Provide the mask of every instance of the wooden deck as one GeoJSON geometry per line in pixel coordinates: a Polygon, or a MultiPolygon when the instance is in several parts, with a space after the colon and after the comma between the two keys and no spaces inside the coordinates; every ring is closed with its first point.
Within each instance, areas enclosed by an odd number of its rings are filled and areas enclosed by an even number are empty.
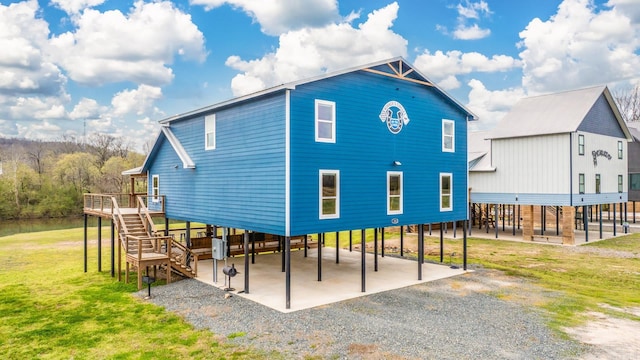
{"type": "MultiPolygon", "coordinates": [[[[111,219],[116,212],[118,212],[122,215],[131,214],[136,214],[140,212],[140,208],[139,207],[129,194],[84,194],[84,201],[83,212],[88,215],[111,219]]],[[[160,207],[160,210],[148,209],[149,214],[154,217],[156,216],[160,217],[165,215],[164,210],[164,197],[163,195],[158,203],[160,207]]],[[[144,195],[145,203],[147,203],[147,196],[144,195]]]]}

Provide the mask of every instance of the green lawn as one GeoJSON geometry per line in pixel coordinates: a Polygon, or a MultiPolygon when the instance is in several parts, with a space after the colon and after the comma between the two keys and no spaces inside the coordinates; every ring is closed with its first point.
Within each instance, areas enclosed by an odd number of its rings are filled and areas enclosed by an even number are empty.
{"type": "MultiPolygon", "coordinates": [[[[225,344],[224,337],[217,336],[208,331],[198,331],[177,316],[131,295],[136,291],[135,283],[125,284],[110,277],[109,265],[108,230],[103,231],[103,272],[97,273],[96,245],[90,247],[88,273],[83,273],[83,262],[82,235],[82,229],[73,229],[0,237],[0,359],[64,358],[87,359],[103,358],[164,359],[188,358],[239,359],[272,358],[278,354],[265,354],[225,344]]],[[[97,238],[95,227],[89,233],[90,240],[97,238]]]]}

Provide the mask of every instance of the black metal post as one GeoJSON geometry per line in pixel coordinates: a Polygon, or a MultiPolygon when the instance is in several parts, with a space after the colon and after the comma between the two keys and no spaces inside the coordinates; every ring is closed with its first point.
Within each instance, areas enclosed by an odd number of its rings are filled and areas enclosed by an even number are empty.
{"type": "Polygon", "coordinates": [[[378,272],[378,258],[377,260],[378,252],[378,228],[374,228],[374,271],[378,272]]]}
{"type": "MultiPolygon", "coordinates": [[[[515,212],[516,208],[514,204],[511,213],[513,218],[511,222],[512,228],[512,235],[515,236],[516,230],[516,224],[515,217],[516,213],[515,212]]],[[[471,235],[471,232],[469,232],[469,235],[471,235]]]]}
{"type": "MultiPolygon", "coordinates": [[[[251,263],[254,264],[255,264],[255,232],[253,232],[250,234],[251,244],[251,263]]],[[[305,256],[306,254],[306,237],[305,239],[305,256]]]]}
{"type": "Polygon", "coordinates": [[[489,205],[488,203],[486,206],[486,219],[485,223],[486,231],[487,235],[489,232],[489,218],[491,215],[489,205]]]}
{"type": "Polygon", "coordinates": [[[280,236],[278,236],[279,248],[280,253],[281,251],[281,272],[285,272],[286,270],[286,263],[285,265],[286,259],[286,255],[284,249],[284,241],[285,241],[284,237],[280,236]]]}
{"type": "Polygon", "coordinates": [[[603,230],[602,213],[602,206],[600,205],[598,206],[599,212],[599,238],[602,239],[603,237],[603,230]]]}
{"type": "Polygon", "coordinates": [[[556,209],[555,213],[556,221],[556,236],[559,236],[559,207],[557,206],[554,208],[556,209]]]}
{"type": "Polygon", "coordinates": [[[635,211],[636,207],[636,201],[632,201],[633,210],[632,215],[633,213],[632,217],[633,223],[636,223],[636,215],[635,211]]]}
{"type": "Polygon", "coordinates": [[[245,282],[244,291],[245,294],[249,294],[249,252],[248,254],[249,248],[249,233],[247,229],[246,231],[245,229],[243,241],[244,239],[244,284],[245,282]]]}
{"type": "Polygon", "coordinates": [[[498,223],[499,219],[498,214],[498,206],[497,203],[494,207],[494,211],[495,215],[494,220],[495,233],[495,237],[496,239],[498,238],[498,234],[499,228],[498,223]]]}
{"type": "Polygon", "coordinates": [[[365,250],[366,238],[366,229],[362,229],[361,232],[361,292],[366,292],[366,268],[365,264],[366,254],[365,250]]]}
{"type": "Polygon", "coordinates": [[[169,220],[166,216],[164,219],[165,221],[164,230],[164,234],[165,236],[169,236],[169,220]]]}
{"type": "Polygon", "coordinates": [[[318,232],[318,252],[317,250],[318,262],[317,268],[318,276],[318,281],[322,281],[322,234],[318,232]]]}
{"type": "Polygon", "coordinates": [[[400,226],[400,256],[403,257],[403,252],[404,234],[404,227],[402,226],[400,226]]]}
{"type": "Polygon", "coordinates": [[[457,226],[457,222],[455,221],[452,222],[453,232],[453,237],[454,239],[458,236],[456,236],[457,226]]]}
{"type": "Polygon", "coordinates": [[[544,235],[545,227],[545,207],[543,206],[541,206],[541,235],[544,235]]]}
{"type": "Polygon", "coordinates": [[[467,271],[467,240],[466,225],[463,230],[463,270],[467,271]]]}
{"type": "Polygon", "coordinates": [[[290,236],[286,236],[285,239],[286,266],[286,272],[285,276],[286,280],[286,309],[290,309],[291,297],[291,245],[290,236]]]}
{"type": "Polygon", "coordinates": [[[502,212],[502,230],[504,233],[505,229],[505,205],[503,204],[501,204],[502,212]]]}
{"type": "Polygon", "coordinates": [[[352,230],[349,230],[349,252],[352,252],[352,230]]]}
{"type": "Polygon", "coordinates": [[[443,241],[443,234],[442,223],[440,223],[440,261],[442,264],[443,260],[443,254],[444,250],[443,241]]]}
{"type": "Polygon", "coordinates": [[[588,223],[589,219],[587,211],[587,207],[585,204],[583,207],[583,223],[585,231],[585,242],[588,242],[589,240],[588,235],[589,237],[588,230],[588,223]]]}
{"type": "Polygon", "coordinates": [[[339,264],[339,234],[338,230],[335,234],[336,240],[336,264],[339,264]]]}
{"type": "Polygon", "coordinates": [[[616,236],[616,209],[615,202],[612,207],[613,207],[613,236],[616,236]]]}
{"type": "MultiPolygon", "coordinates": [[[[422,267],[424,255],[424,242],[423,244],[424,236],[424,224],[420,223],[418,226],[418,262],[417,260],[418,266],[418,280],[422,280],[422,267]]],[[[442,225],[440,229],[442,235],[442,225]]]]}
{"type": "Polygon", "coordinates": [[[98,250],[97,248],[98,254],[98,272],[101,272],[102,268],[102,252],[101,254],[102,246],[102,218],[99,216],[97,221],[98,225],[98,235],[97,233],[98,239],[98,250]]]}
{"type": "Polygon", "coordinates": [[[111,262],[111,277],[115,277],[115,224],[113,220],[112,218],[110,226],[111,230],[110,236],[111,254],[110,258],[111,262]]]}
{"type": "Polygon", "coordinates": [[[87,249],[88,243],[87,245],[88,240],[87,238],[88,236],[87,231],[88,219],[88,215],[84,213],[84,271],[86,274],[87,270],[87,249]]]}
{"type": "Polygon", "coordinates": [[[308,246],[308,236],[306,233],[304,236],[304,256],[306,259],[308,252],[307,250],[308,246]]]}
{"type": "Polygon", "coordinates": [[[520,225],[521,211],[521,205],[518,205],[518,215],[517,219],[518,225],[518,229],[520,229],[520,225]]]}
{"type": "Polygon", "coordinates": [[[381,229],[381,257],[384,257],[385,255],[385,229],[383,226],[381,229]]]}
{"type": "Polygon", "coordinates": [[[430,223],[428,224],[429,236],[433,235],[432,234],[432,224],[430,223]]]}

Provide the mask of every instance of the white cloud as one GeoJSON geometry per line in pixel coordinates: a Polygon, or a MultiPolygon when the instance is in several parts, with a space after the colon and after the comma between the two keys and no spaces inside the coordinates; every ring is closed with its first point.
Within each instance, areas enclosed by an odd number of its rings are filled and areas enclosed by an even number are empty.
{"type": "Polygon", "coordinates": [[[106,107],[100,106],[96,100],[86,98],[82,98],[75,106],[69,114],[69,118],[73,120],[82,119],[89,119],[98,118],[102,113],[106,112],[106,107]]]}
{"type": "Polygon", "coordinates": [[[192,21],[191,16],[177,9],[171,2],[163,1],[148,3],[136,1],[128,14],[124,14],[118,10],[102,12],[86,8],[81,15],[71,18],[76,27],[75,31],[63,33],[51,39],[51,49],[54,59],[63,66],[71,79],[80,83],[92,85],[101,85],[106,83],[126,81],[156,85],[166,84],[172,81],[174,74],[169,66],[173,61],[176,54],[187,60],[203,61],[207,55],[204,48],[204,36],[192,21]]]}
{"type": "Polygon", "coordinates": [[[261,30],[265,33],[271,35],[279,35],[291,30],[300,29],[304,27],[320,27],[339,19],[337,0],[263,0],[259,1],[253,0],[191,0],[190,3],[197,5],[204,5],[207,10],[221,6],[226,3],[236,8],[240,8],[257,22],[261,25],[261,30]]]}
{"type": "Polygon", "coordinates": [[[395,2],[385,7],[368,14],[367,20],[356,28],[347,22],[331,24],[321,28],[307,28],[289,32],[279,36],[279,49],[258,59],[246,61],[237,56],[231,56],[226,60],[226,65],[242,72],[232,79],[232,88],[234,95],[238,96],[290,81],[309,77],[359,64],[371,62],[396,56],[406,56],[407,42],[404,38],[391,30],[399,8],[395,2]]]}
{"type": "MultiPolygon", "coordinates": [[[[487,2],[483,0],[476,2],[465,0],[464,5],[461,1],[455,8],[458,13],[455,29],[452,33],[454,39],[465,40],[475,40],[487,37],[491,34],[491,30],[482,28],[476,22],[470,25],[467,23],[471,20],[480,21],[482,17],[489,17],[492,13],[487,2]]],[[[450,34],[447,27],[436,23],[436,30],[437,30],[446,35],[450,34]]]]}
{"type": "Polygon", "coordinates": [[[526,95],[524,89],[520,87],[494,91],[488,90],[481,81],[475,79],[471,79],[468,84],[471,89],[469,93],[469,100],[467,107],[478,116],[479,121],[471,124],[473,130],[481,130],[493,128],[508,112],[514,104],[526,95]]]}
{"type": "Polygon", "coordinates": [[[83,9],[89,8],[100,5],[107,0],[51,0],[51,3],[71,15],[80,13],[83,9]]]}
{"type": "Polygon", "coordinates": [[[124,90],[116,94],[111,101],[114,116],[122,116],[127,114],[134,113],[139,116],[143,115],[153,108],[154,101],[160,99],[162,96],[162,92],[161,88],[142,84],[135,90],[124,90]]]}
{"type": "Polygon", "coordinates": [[[448,90],[458,88],[460,83],[456,76],[478,72],[492,73],[509,71],[520,67],[522,63],[518,60],[506,55],[493,55],[490,59],[482,54],[476,52],[464,53],[457,50],[449,51],[445,53],[439,50],[432,54],[426,50],[415,59],[414,65],[428,77],[442,87],[448,90]]]}
{"type": "MultiPolygon", "coordinates": [[[[557,13],[546,21],[533,19],[520,34],[521,41],[519,45],[522,50],[520,56],[524,64],[524,72],[523,85],[531,92],[552,92],[640,77],[640,20],[637,15],[639,11],[627,13],[631,6],[631,2],[620,0],[613,0],[608,3],[612,8],[599,11],[590,0],[565,0],[559,5],[557,13]]],[[[634,8],[638,8],[636,0],[634,8]]]]}
{"type": "Polygon", "coordinates": [[[490,29],[484,29],[480,28],[477,24],[472,24],[474,25],[468,27],[463,25],[459,26],[453,33],[454,39],[467,40],[475,40],[484,38],[490,35],[491,32],[490,29]]]}

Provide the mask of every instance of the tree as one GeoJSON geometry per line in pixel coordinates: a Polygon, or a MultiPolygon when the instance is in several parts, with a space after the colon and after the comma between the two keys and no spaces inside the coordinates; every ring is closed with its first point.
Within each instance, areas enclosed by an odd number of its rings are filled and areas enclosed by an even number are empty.
{"type": "Polygon", "coordinates": [[[62,183],[72,185],[77,193],[81,194],[85,192],[91,192],[94,184],[99,175],[99,172],[95,165],[95,156],[87,153],[74,153],[72,154],[66,154],[61,156],[55,166],[55,177],[62,183]]]}
{"type": "Polygon", "coordinates": [[[129,151],[127,145],[122,138],[115,137],[111,135],[99,133],[92,133],[89,138],[89,146],[88,151],[95,155],[95,163],[97,168],[101,169],[107,161],[113,156],[126,157],[129,151]]]}
{"type": "Polygon", "coordinates": [[[613,95],[622,116],[625,121],[628,122],[640,121],[640,83],[631,88],[624,89],[615,91],[613,95]]]}

